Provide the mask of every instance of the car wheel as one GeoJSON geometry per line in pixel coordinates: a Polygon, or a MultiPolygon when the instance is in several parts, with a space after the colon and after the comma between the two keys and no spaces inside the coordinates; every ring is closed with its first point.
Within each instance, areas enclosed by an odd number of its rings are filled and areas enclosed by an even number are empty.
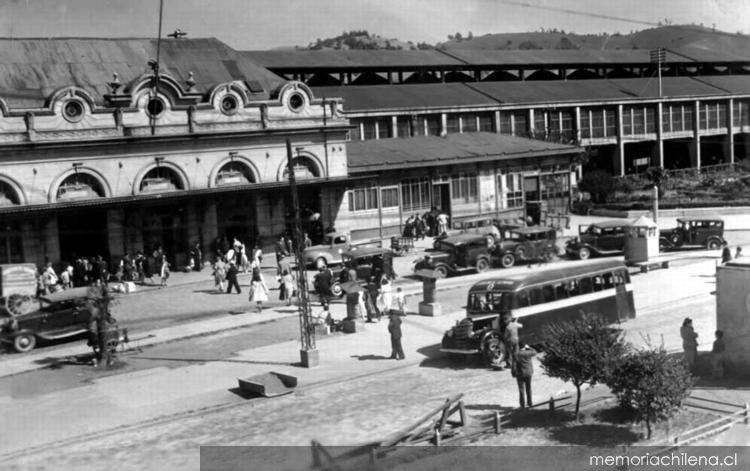
{"type": "Polygon", "coordinates": [[[36,337],[32,334],[26,333],[17,335],[14,339],[14,347],[16,351],[20,353],[24,353],[33,350],[36,344],[36,337]]]}
{"type": "Polygon", "coordinates": [[[317,268],[323,265],[328,265],[326,259],[323,257],[318,257],[315,262],[315,267],[317,268]]]}
{"type": "Polygon", "coordinates": [[[332,295],[336,297],[341,297],[343,294],[343,290],[341,285],[339,282],[335,282],[330,289],[332,295]]]}
{"type": "Polygon", "coordinates": [[[514,266],[515,262],[515,258],[513,254],[508,253],[508,254],[503,255],[500,262],[502,267],[505,268],[510,268],[514,266]]]}
{"type": "Polygon", "coordinates": [[[515,256],[517,260],[524,260],[528,257],[526,257],[526,252],[525,248],[521,247],[518,247],[515,252],[515,256]]]}
{"type": "Polygon", "coordinates": [[[444,266],[439,266],[434,268],[434,272],[436,276],[437,279],[441,279],[446,278],[448,274],[448,269],[444,266]]]}
{"type": "Polygon", "coordinates": [[[8,312],[12,315],[17,316],[30,312],[34,307],[31,297],[27,295],[11,294],[5,300],[5,305],[8,312]]]}
{"type": "Polygon", "coordinates": [[[556,253],[554,249],[550,247],[545,250],[543,254],[543,258],[546,262],[550,262],[554,260],[556,253]]]}
{"type": "Polygon", "coordinates": [[[719,240],[715,239],[710,239],[707,243],[707,249],[710,250],[717,250],[721,247],[721,243],[719,240]]]}
{"type": "Polygon", "coordinates": [[[482,350],[482,354],[486,365],[491,367],[491,366],[500,364],[502,355],[502,344],[499,332],[492,332],[487,335],[483,341],[482,350]]]}
{"type": "Polygon", "coordinates": [[[481,258],[477,260],[476,265],[476,270],[478,273],[482,273],[487,271],[490,267],[489,262],[486,258],[481,258]]]}
{"type": "Polygon", "coordinates": [[[589,249],[585,247],[581,247],[578,251],[578,258],[581,260],[586,260],[590,257],[591,253],[589,249]]]}
{"type": "Polygon", "coordinates": [[[682,241],[682,237],[680,234],[676,233],[677,234],[673,234],[670,238],[671,243],[675,246],[677,246],[681,245],[682,241]]]}

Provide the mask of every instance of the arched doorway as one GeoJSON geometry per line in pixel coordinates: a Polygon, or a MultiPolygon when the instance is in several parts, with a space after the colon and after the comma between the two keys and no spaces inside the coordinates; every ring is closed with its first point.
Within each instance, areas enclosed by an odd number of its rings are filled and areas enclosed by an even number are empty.
{"type": "MultiPolygon", "coordinates": [[[[72,263],[79,257],[85,257],[91,259],[99,255],[107,257],[109,250],[106,211],[84,208],[58,213],[58,236],[60,247],[61,261],[72,263]]],[[[106,196],[104,185],[99,178],[87,172],[78,171],[64,178],[55,191],[55,202],[66,202],[101,198],[106,196]]]]}
{"type": "Polygon", "coordinates": [[[214,183],[217,187],[232,185],[246,184],[255,183],[255,178],[253,173],[249,166],[243,162],[237,161],[232,161],[222,165],[216,175],[214,183]]]}
{"type": "MultiPolygon", "coordinates": [[[[294,171],[295,180],[303,180],[315,178],[319,178],[321,176],[321,172],[316,162],[312,158],[304,156],[299,156],[293,159],[292,163],[294,171]]],[[[284,164],[281,180],[285,182],[288,181],[289,174],[288,173],[288,167],[284,164]]]]}

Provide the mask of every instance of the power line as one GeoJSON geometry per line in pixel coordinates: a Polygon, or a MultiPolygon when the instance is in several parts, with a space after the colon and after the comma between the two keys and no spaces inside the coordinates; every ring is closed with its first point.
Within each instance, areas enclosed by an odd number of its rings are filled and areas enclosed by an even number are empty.
{"type": "Polygon", "coordinates": [[[578,16],[582,16],[600,19],[605,19],[650,26],[662,26],[661,24],[653,22],[609,15],[564,8],[537,5],[527,2],[507,0],[496,0],[500,3],[516,6],[559,12],[578,16]]]}

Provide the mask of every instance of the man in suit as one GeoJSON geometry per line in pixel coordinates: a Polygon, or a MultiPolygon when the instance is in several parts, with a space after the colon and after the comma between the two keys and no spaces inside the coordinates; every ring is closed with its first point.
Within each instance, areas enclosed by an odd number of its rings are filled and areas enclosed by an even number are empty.
{"type": "Polygon", "coordinates": [[[527,345],[524,345],[517,353],[513,366],[513,370],[518,386],[520,407],[523,408],[532,406],[531,380],[533,375],[533,358],[536,354],[535,350],[527,345]]]}
{"type": "Polygon", "coordinates": [[[401,339],[402,335],[401,326],[402,321],[397,311],[392,311],[389,322],[388,329],[390,334],[391,340],[392,352],[390,358],[393,359],[403,360],[405,357],[401,343],[401,339]]]}

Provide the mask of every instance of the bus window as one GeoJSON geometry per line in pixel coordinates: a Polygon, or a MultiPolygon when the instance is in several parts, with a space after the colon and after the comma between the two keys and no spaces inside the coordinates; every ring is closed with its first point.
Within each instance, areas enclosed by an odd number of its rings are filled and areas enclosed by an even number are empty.
{"type": "Polygon", "coordinates": [[[543,302],[550,302],[555,301],[555,291],[553,286],[551,285],[542,286],[543,302]]]}
{"type": "Polygon", "coordinates": [[[593,292],[592,281],[591,279],[587,277],[588,278],[583,278],[579,280],[580,292],[581,294],[585,294],[593,292]]]}
{"type": "Polygon", "coordinates": [[[566,283],[565,287],[567,291],[567,295],[571,297],[574,296],[581,294],[580,290],[580,286],[578,282],[575,280],[571,280],[566,283]]]}
{"type": "Polygon", "coordinates": [[[595,292],[597,292],[603,290],[604,286],[604,281],[601,275],[597,275],[593,277],[593,288],[595,292]]]}
{"type": "Polygon", "coordinates": [[[614,280],[614,275],[611,273],[606,273],[602,275],[602,276],[604,284],[604,289],[610,289],[614,288],[615,283],[614,280]]]}
{"type": "Polygon", "coordinates": [[[543,299],[542,292],[541,288],[531,288],[529,291],[529,297],[530,305],[535,305],[544,303],[543,299]]]}
{"type": "Polygon", "coordinates": [[[568,297],[567,283],[563,282],[559,282],[554,285],[555,298],[559,300],[559,299],[563,299],[568,297]]]}
{"type": "Polygon", "coordinates": [[[507,297],[505,293],[488,293],[488,304],[490,304],[492,312],[498,312],[502,311],[507,310],[506,301],[507,297]]]}
{"type": "Polygon", "coordinates": [[[522,290],[517,292],[515,297],[516,301],[515,305],[519,308],[526,307],[530,305],[529,297],[529,293],[528,290],[522,290]]]}

